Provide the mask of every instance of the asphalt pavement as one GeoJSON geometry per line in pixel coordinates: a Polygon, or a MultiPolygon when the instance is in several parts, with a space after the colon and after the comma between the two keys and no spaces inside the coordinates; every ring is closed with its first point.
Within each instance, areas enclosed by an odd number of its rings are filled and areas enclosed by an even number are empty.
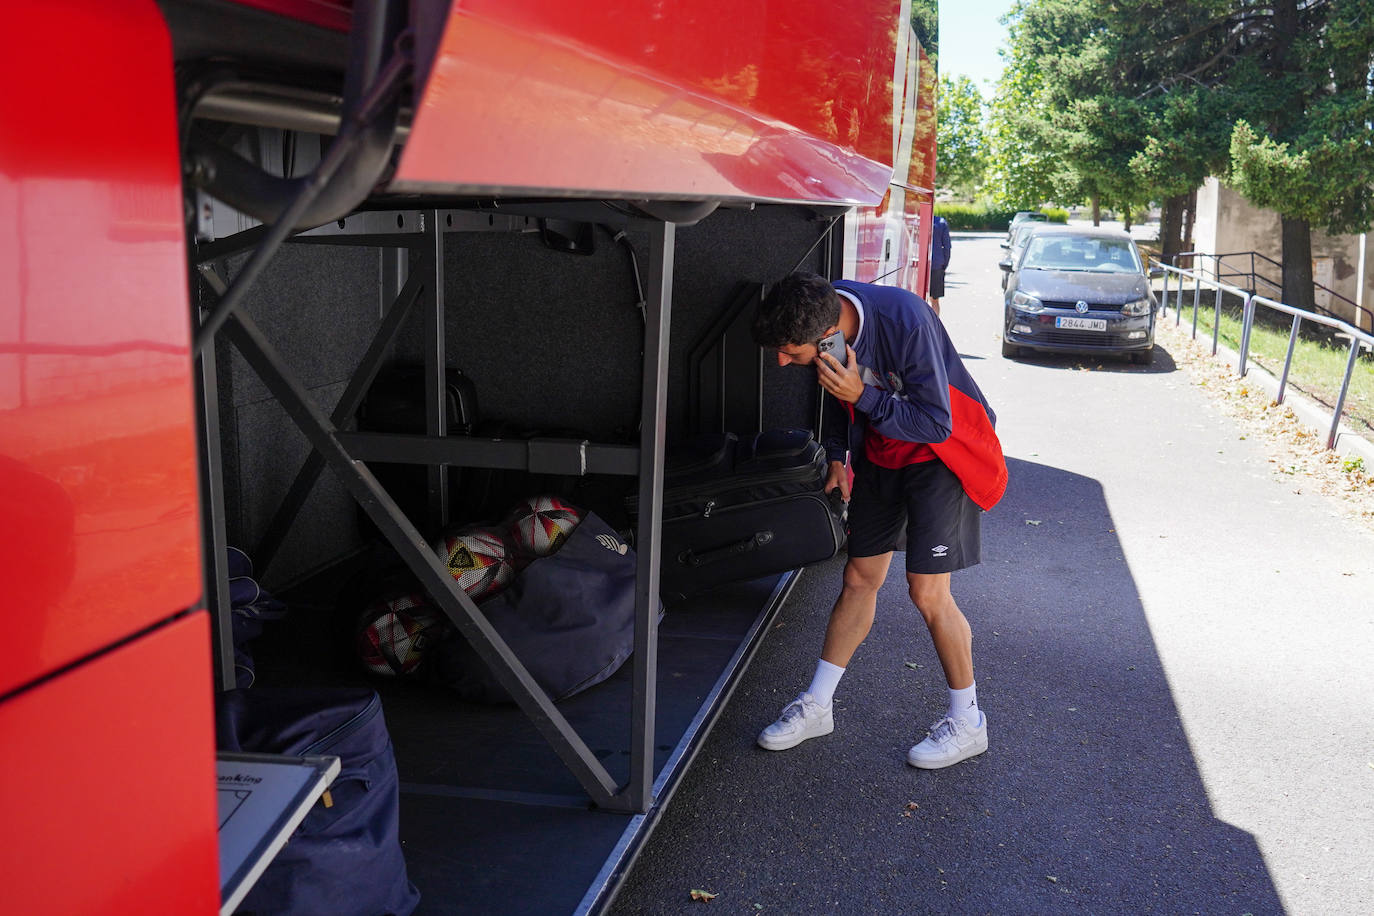
{"type": "Polygon", "coordinates": [[[956,236],[943,309],[945,324],[997,414],[1012,479],[1005,499],[983,518],[983,564],[954,576],[954,594],[973,626],[978,697],[990,724],[990,751],[946,771],[918,771],[905,764],[905,752],[944,709],[941,671],[895,560],[872,634],[853,660],[836,696],[835,733],[778,754],[755,747],[755,736],[810,679],[843,559],[807,569],[611,908],[614,914],[693,913],[704,905],[726,913],[1143,913],[1374,913],[1374,538],[1297,482],[1271,473],[1267,454],[1187,380],[1162,346],[1152,366],[1088,357],[1002,358],[997,238],[956,236]],[[708,904],[690,900],[693,888],[718,895],[708,904]]]}

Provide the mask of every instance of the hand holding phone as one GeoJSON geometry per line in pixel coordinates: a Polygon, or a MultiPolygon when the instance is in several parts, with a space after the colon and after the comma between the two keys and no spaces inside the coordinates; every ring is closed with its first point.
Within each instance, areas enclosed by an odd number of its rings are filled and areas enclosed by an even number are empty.
{"type": "Polygon", "coordinates": [[[847,366],[847,346],[843,333],[838,330],[817,342],[818,353],[831,353],[842,367],[847,366]]]}

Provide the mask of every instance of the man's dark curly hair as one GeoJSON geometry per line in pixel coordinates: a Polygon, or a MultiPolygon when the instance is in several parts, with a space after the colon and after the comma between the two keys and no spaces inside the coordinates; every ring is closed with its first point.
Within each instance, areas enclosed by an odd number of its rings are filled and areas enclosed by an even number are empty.
{"type": "Polygon", "coordinates": [[[841,312],[840,298],[828,281],[818,275],[798,271],[786,277],[773,286],[761,303],[752,324],[752,333],[755,341],[762,347],[774,349],[784,346],[815,343],[827,329],[838,323],[841,312]]]}

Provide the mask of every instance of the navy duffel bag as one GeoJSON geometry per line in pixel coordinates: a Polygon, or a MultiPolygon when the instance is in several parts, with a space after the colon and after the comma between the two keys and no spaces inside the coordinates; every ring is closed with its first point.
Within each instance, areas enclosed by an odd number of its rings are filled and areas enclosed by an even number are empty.
{"type": "MultiPolygon", "coordinates": [[[[500,594],[482,601],[480,610],[538,683],[555,701],[567,698],[612,676],[629,657],[634,644],[636,556],[619,534],[594,513],[588,512],[555,553],[531,561],[500,594]]],[[[468,642],[455,631],[436,647],[429,671],[432,680],[457,691],[463,698],[478,702],[510,702],[510,695],[468,642]]]]}
{"type": "Polygon", "coordinates": [[[317,802],[235,912],[247,916],[410,916],[420,896],[408,879],[399,839],[399,783],[394,755],[378,695],[370,689],[260,688],[222,692],[217,698],[217,738],[219,750],[302,756],[338,756],[342,769],[328,790],[332,805],[317,802]]]}

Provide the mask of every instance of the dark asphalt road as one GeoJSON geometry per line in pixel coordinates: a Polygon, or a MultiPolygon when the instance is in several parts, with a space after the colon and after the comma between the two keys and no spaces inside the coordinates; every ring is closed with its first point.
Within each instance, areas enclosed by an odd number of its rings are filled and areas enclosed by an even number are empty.
{"type": "Polygon", "coordinates": [[[1163,349],[1153,367],[1069,357],[1005,361],[998,354],[1001,309],[995,238],[955,238],[945,322],[995,409],[1012,474],[1008,495],[984,520],[984,563],[955,576],[955,596],[973,625],[980,702],[990,721],[989,752],[947,771],[920,772],[904,764],[905,752],[944,707],[944,682],[924,628],[906,598],[898,561],[880,600],[877,624],[838,689],[835,733],[779,754],[755,748],[754,736],[809,680],[842,567],[839,560],[807,570],[615,901],[614,914],[719,912],[734,913],[1371,913],[1374,902],[1374,538],[1337,516],[1320,498],[1271,473],[1267,456],[1188,383],[1163,349]],[[693,887],[720,895],[708,905],[689,900],[693,887]]]}

